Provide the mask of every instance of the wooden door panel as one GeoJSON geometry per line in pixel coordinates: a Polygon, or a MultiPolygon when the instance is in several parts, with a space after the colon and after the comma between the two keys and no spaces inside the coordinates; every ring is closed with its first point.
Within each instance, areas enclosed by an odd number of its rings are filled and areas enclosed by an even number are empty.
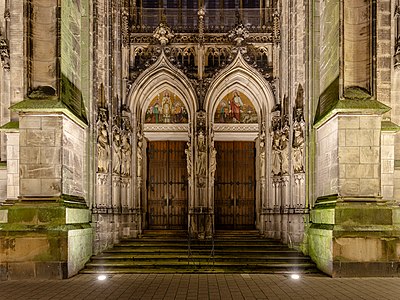
{"type": "Polygon", "coordinates": [[[215,220],[217,229],[247,229],[254,228],[255,214],[254,216],[255,202],[255,154],[253,142],[216,142],[215,145],[217,152],[217,167],[215,181],[214,197],[215,205],[215,220]]]}
{"type": "Polygon", "coordinates": [[[148,162],[147,195],[148,224],[150,229],[185,229],[187,222],[187,205],[188,199],[186,158],[185,153],[185,142],[158,141],[149,143],[147,154],[148,162]]]}

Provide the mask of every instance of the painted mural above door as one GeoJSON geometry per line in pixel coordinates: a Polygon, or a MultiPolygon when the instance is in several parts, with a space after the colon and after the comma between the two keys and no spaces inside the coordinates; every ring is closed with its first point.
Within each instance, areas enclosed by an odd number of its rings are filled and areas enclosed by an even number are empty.
{"type": "Polygon", "coordinates": [[[247,96],[242,93],[238,91],[234,91],[227,94],[218,104],[217,109],[214,116],[214,123],[257,123],[258,119],[256,111],[252,103],[247,96]]]}
{"type": "Polygon", "coordinates": [[[188,123],[188,113],[186,108],[181,99],[176,95],[167,89],[160,93],[152,100],[147,108],[145,118],[145,123],[188,123]]]}

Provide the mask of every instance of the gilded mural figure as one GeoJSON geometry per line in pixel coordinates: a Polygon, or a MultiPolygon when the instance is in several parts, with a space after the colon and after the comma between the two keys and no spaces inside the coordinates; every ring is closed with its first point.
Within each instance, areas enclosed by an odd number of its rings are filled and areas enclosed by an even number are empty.
{"type": "Polygon", "coordinates": [[[226,95],[218,104],[214,117],[214,123],[257,123],[258,119],[256,111],[252,102],[248,99],[246,95],[238,91],[235,91],[226,95]]]}
{"type": "Polygon", "coordinates": [[[235,91],[234,94],[233,100],[229,101],[230,106],[230,110],[231,118],[236,121],[239,122],[241,121],[240,114],[241,110],[243,106],[243,102],[237,91],[235,91]]]}
{"type": "Polygon", "coordinates": [[[99,115],[99,119],[97,123],[98,132],[97,143],[98,165],[98,172],[103,173],[108,173],[109,169],[109,163],[110,149],[108,131],[108,124],[106,114],[104,111],[100,111],[99,115]]]}
{"type": "Polygon", "coordinates": [[[164,96],[162,100],[162,106],[163,122],[166,123],[170,123],[171,121],[171,114],[172,102],[168,92],[165,92],[164,96]]]}
{"type": "Polygon", "coordinates": [[[145,123],[183,123],[188,123],[188,113],[184,104],[179,98],[179,97],[168,90],[166,90],[156,96],[149,104],[146,110],[145,117],[145,123]]]}

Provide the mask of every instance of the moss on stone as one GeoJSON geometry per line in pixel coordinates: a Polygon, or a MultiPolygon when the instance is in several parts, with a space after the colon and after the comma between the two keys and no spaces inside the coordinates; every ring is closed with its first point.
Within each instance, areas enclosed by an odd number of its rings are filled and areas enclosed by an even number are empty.
{"type": "Polygon", "coordinates": [[[74,121],[81,126],[84,127],[87,125],[87,120],[80,115],[76,113],[72,110],[57,97],[51,97],[36,99],[32,99],[28,98],[22,101],[11,106],[10,110],[18,112],[36,112],[57,113],[63,113],[74,121]]]}
{"type": "Polygon", "coordinates": [[[19,121],[11,121],[5,124],[0,127],[0,131],[18,131],[19,127],[19,121]]]}
{"type": "Polygon", "coordinates": [[[387,132],[396,132],[400,130],[400,126],[390,121],[382,121],[381,126],[381,130],[387,132]]]}

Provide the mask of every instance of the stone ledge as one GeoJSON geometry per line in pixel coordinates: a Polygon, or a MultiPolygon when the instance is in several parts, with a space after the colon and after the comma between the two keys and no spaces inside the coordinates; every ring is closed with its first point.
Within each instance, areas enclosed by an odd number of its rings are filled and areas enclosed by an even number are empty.
{"type": "Polygon", "coordinates": [[[323,115],[316,117],[314,124],[314,128],[318,128],[324,124],[334,116],[339,114],[358,115],[381,115],[389,111],[391,108],[380,102],[376,100],[372,99],[361,100],[349,99],[344,98],[339,100],[333,105],[331,109],[324,113],[323,115]]]}
{"type": "Polygon", "coordinates": [[[27,113],[27,112],[32,113],[56,113],[63,114],[69,118],[83,128],[86,128],[88,124],[87,120],[77,115],[65,104],[56,97],[48,97],[50,98],[38,99],[31,99],[29,98],[22,101],[11,106],[10,109],[11,111],[27,113]]]}
{"type": "Polygon", "coordinates": [[[390,262],[351,262],[337,261],[333,261],[333,270],[332,277],[400,277],[400,263],[396,261],[390,262]]]}
{"type": "Polygon", "coordinates": [[[11,121],[5,124],[0,127],[0,131],[7,132],[19,132],[19,121],[11,121]]]}

